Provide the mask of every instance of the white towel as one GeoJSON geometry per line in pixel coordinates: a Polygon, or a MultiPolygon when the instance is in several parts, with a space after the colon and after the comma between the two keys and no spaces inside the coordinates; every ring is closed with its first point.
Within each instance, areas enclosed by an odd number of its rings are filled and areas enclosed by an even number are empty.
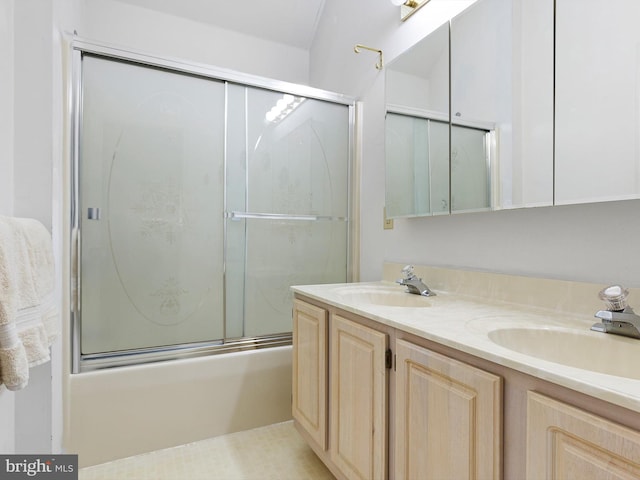
{"type": "Polygon", "coordinates": [[[29,377],[29,368],[50,361],[49,347],[58,335],[60,319],[53,295],[54,285],[54,264],[51,237],[46,228],[37,220],[0,216],[0,384],[4,384],[10,390],[19,390],[27,385],[29,377]]]}

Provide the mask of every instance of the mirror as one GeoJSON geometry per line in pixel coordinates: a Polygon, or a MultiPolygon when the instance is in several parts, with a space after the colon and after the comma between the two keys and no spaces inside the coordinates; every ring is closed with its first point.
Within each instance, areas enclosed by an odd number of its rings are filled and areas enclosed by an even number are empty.
{"type": "Polygon", "coordinates": [[[640,198],[640,42],[638,23],[640,16],[640,3],[636,0],[612,0],[603,9],[603,4],[594,0],[557,0],[556,19],[556,204],[567,204],[640,198]]]}
{"type": "Polygon", "coordinates": [[[428,215],[553,205],[553,0],[530,2],[523,0],[479,0],[468,8],[392,62],[387,68],[386,84],[387,116],[387,215],[391,217],[428,215]],[[439,123],[440,135],[437,140],[431,124],[448,121],[450,100],[450,152],[440,152],[438,160],[416,151],[416,146],[437,151],[436,144],[444,148],[444,126],[439,123]],[[434,52],[448,52],[449,40],[445,37],[450,27],[450,99],[448,93],[447,59],[443,53],[438,57],[434,52]],[[430,131],[420,142],[407,132],[430,131]],[[404,115],[400,126],[394,114],[404,115]],[[427,119],[430,124],[420,123],[415,118],[427,119]]]}
{"type": "Polygon", "coordinates": [[[479,0],[451,21],[451,83],[452,141],[451,162],[452,190],[451,194],[452,212],[478,211],[549,205],[553,205],[553,0],[530,1],[524,0],[479,0]]]}
{"type": "Polygon", "coordinates": [[[636,0],[616,0],[605,10],[597,0],[479,0],[450,21],[450,159],[446,173],[443,128],[437,140],[434,132],[447,120],[446,87],[434,87],[447,82],[444,63],[434,63],[431,51],[438,51],[436,37],[447,29],[442,27],[392,63],[387,73],[388,112],[429,120],[394,127],[396,133],[388,132],[387,167],[391,177],[386,198],[398,206],[393,216],[412,216],[499,209],[571,204],[640,198],[640,34],[635,21],[640,17],[640,3],[636,0]],[[426,67],[428,71],[409,88],[397,78],[410,76],[409,65],[426,67]],[[428,130],[422,140],[406,132],[428,130]],[[418,148],[428,151],[428,162],[418,148]],[[396,112],[393,103],[403,106],[396,112]]]}
{"type": "Polygon", "coordinates": [[[387,110],[385,124],[386,195],[385,201],[387,217],[392,218],[445,214],[449,212],[449,23],[439,28],[396,59],[386,67],[386,94],[387,110]]]}

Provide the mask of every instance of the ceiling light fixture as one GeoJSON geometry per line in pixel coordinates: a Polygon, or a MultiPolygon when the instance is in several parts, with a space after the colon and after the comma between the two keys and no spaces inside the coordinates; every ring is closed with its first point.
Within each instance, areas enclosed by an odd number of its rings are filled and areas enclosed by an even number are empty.
{"type": "Polygon", "coordinates": [[[268,122],[275,123],[279,122],[292,112],[306,99],[302,97],[295,97],[290,94],[286,94],[277,101],[275,106],[271,108],[271,110],[266,113],[265,118],[268,122]]]}

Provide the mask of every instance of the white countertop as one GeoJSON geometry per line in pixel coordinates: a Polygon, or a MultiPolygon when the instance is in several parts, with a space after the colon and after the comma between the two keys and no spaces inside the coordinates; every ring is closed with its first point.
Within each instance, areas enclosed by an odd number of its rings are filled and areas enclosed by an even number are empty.
{"type": "MultiPolygon", "coordinates": [[[[640,340],[589,331],[595,320],[592,316],[582,315],[571,316],[566,314],[532,307],[436,290],[434,297],[416,297],[411,302],[425,299],[426,307],[385,306],[368,303],[358,298],[359,294],[376,291],[412,295],[404,292],[404,287],[388,282],[357,283],[295,286],[291,289],[296,293],[440,344],[612,403],[640,413],[640,380],[601,373],[552,362],[517,352],[494,343],[489,337],[489,332],[503,328],[522,328],[555,329],[597,336],[599,340],[617,342],[637,342],[637,356],[623,359],[640,368],[640,340]]],[[[603,358],[602,364],[605,369],[608,359],[603,358]]],[[[572,345],[568,344],[564,348],[571,349],[572,345]]]]}

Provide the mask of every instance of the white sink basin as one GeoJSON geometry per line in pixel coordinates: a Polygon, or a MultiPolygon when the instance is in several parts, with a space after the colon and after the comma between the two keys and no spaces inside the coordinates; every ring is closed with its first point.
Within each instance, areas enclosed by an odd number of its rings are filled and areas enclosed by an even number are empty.
{"type": "Polygon", "coordinates": [[[501,346],[520,353],[555,363],[600,373],[635,379],[640,379],[640,340],[627,338],[610,334],[591,332],[572,331],[559,329],[539,328],[504,328],[490,331],[488,335],[491,341],[501,346]]]}
{"type": "Polygon", "coordinates": [[[346,287],[341,289],[337,292],[342,301],[349,304],[364,304],[393,307],[416,308],[428,307],[431,306],[430,300],[426,297],[408,293],[401,288],[396,289],[391,287],[375,287],[346,287]]]}

